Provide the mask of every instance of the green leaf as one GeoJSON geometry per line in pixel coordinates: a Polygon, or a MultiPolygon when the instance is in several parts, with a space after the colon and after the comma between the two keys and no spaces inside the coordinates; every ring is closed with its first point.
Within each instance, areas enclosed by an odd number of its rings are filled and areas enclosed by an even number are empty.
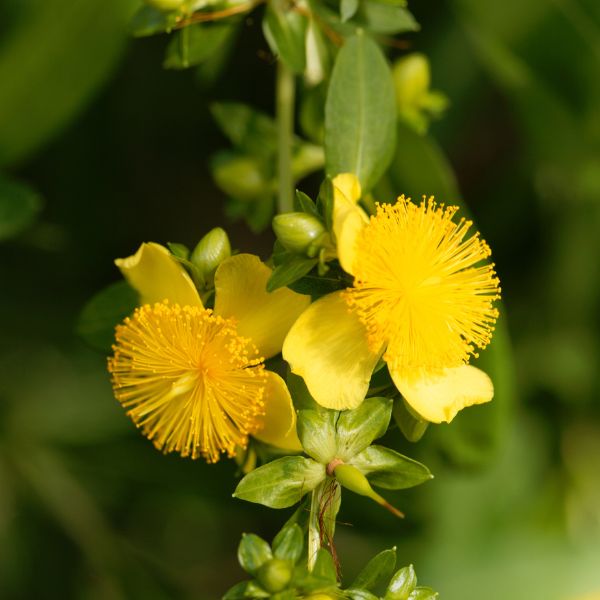
{"type": "Polygon", "coordinates": [[[384,600],[408,600],[409,596],[411,597],[417,583],[417,580],[413,565],[409,565],[398,570],[390,582],[387,589],[384,600]]]}
{"type": "Polygon", "coordinates": [[[304,538],[303,533],[298,524],[294,523],[284,527],[275,537],[272,545],[274,556],[277,558],[291,561],[292,563],[296,563],[301,557],[304,545],[304,538]]]}
{"type": "Polygon", "coordinates": [[[163,66],[167,69],[184,69],[201,64],[212,56],[228,39],[235,31],[235,24],[221,21],[213,23],[202,23],[186,27],[173,36],[167,48],[163,66]]]}
{"type": "Polygon", "coordinates": [[[250,582],[246,581],[237,584],[228,590],[223,597],[222,600],[243,600],[249,597],[246,594],[250,582]]]}
{"type": "Polygon", "coordinates": [[[327,582],[333,583],[337,583],[337,574],[333,558],[329,551],[323,548],[320,548],[317,553],[317,557],[312,572],[313,576],[327,582]]]}
{"type": "Polygon", "coordinates": [[[293,399],[294,407],[298,410],[308,409],[321,410],[321,408],[311,396],[304,381],[301,377],[290,372],[288,372],[286,379],[287,386],[293,399]]]}
{"type": "Polygon", "coordinates": [[[302,445],[305,452],[317,461],[323,464],[328,464],[337,454],[337,442],[336,437],[335,422],[339,414],[338,412],[330,410],[318,409],[320,410],[302,410],[298,412],[297,425],[297,432],[302,445]]]}
{"type": "Polygon", "coordinates": [[[277,129],[273,119],[263,113],[243,104],[230,102],[232,103],[215,103],[211,105],[211,112],[223,132],[237,149],[251,156],[272,157],[277,149],[277,129]]]}
{"type": "Polygon", "coordinates": [[[319,193],[317,200],[317,209],[323,216],[328,231],[332,231],[333,219],[333,211],[334,193],[332,180],[327,176],[320,186],[319,193]]]}
{"type": "Polygon", "coordinates": [[[144,4],[135,14],[131,20],[130,27],[131,34],[135,37],[145,37],[169,31],[175,23],[175,14],[162,12],[155,8],[144,4]]]}
{"type": "Polygon", "coordinates": [[[393,403],[391,399],[380,397],[366,398],[357,409],[342,411],[336,425],[337,435],[337,456],[347,462],[367,447],[376,439],[384,435],[387,430],[390,421],[393,403]]]}
{"type": "Polygon", "coordinates": [[[293,255],[286,261],[275,268],[272,273],[267,283],[267,291],[271,292],[282,287],[288,286],[297,281],[309,273],[318,263],[318,258],[309,258],[297,255],[293,255]]]}
{"type": "Polygon", "coordinates": [[[350,285],[350,281],[344,272],[337,268],[330,268],[326,275],[319,275],[316,269],[304,277],[289,285],[290,288],[298,293],[310,295],[315,299],[329,293],[342,289],[344,289],[350,285]]]}
{"type": "Polygon", "coordinates": [[[0,95],[0,165],[13,164],[23,159],[65,126],[74,115],[81,112],[83,107],[112,72],[128,38],[127,31],[129,21],[138,0],[86,0],[80,3],[69,0],[53,0],[49,2],[17,2],[14,6],[21,5],[18,22],[9,35],[3,35],[0,57],[0,80],[2,88],[0,95]]]}
{"type": "Polygon", "coordinates": [[[271,600],[297,600],[298,596],[294,590],[284,590],[284,591],[274,594],[270,595],[271,600]]]}
{"type": "Polygon", "coordinates": [[[359,0],[341,0],[340,5],[340,17],[342,22],[346,22],[353,17],[358,9],[359,5],[359,0]]]}
{"type": "Polygon", "coordinates": [[[362,4],[358,20],[370,31],[380,34],[396,34],[404,32],[412,32],[419,31],[420,27],[410,12],[403,8],[386,3],[367,1],[362,4]]]}
{"type": "Polygon", "coordinates": [[[268,543],[257,535],[244,533],[238,547],[238,560],[243,569],[248,573],[252,575],[256,575],[262,565],[272,558],[272,552],[268,543]]]}
{"type": "Polygon", "coordinates": [[[414,443],[420,440],[429,426],[429,422],[419,417],[409,406],[403,398],[401,398],[394,401],[393,414],[394,419],[407,440],[414,443]]]}
{"type": "Polygon", "coordinates": [[[327,174],[332,177],[340,173],[349,172],[356,174],[360,180],[364,193],[369,191],[377,182],[388,166],[393,154],[396,139],[395,135],[396,111],[393,81],[390,68],[378,45],[363,33],[359,32],[348,40],[338,54],[331,78],[325,109],[325,145],[327,174]]]}
{"type": "Polygon", "coordinates": [[[5,178],[0,175],[0,241],[14,237],[29,227],[33,222],[41,209],[42,202],[40,196],[30,188],[24,185],[5,178]]]}
{"type": "Polygon", "coordinates": [[[312,460],[298,456],[290,456],[281,458],[262,466],[246,475],[239,483],[233,495],[238,498],[251,502],[258,503],[273,508],[285,508],[291,506],[297,502],[307,493],[316,487],[325,478],[325,467],[312,460]]]}
{"type": "Polygon", "coordinates": [[[353,588],[345,590],[345,594],[352,600],[379,600],[378,597],[367,590],[361,589],[356,589],[353,588]]]}
{"type": "Polygon", "coordinates": [[[294,210],[298,212],[304,212],[313,216],[320,218],[317,208],[314,201],[302,191],[296,189],[296,193],[294,199],[294,210]]]}
{"type": "Polygon", "coordinates": [[[418,587],[412,592],[408,598],[408,600],[434,600],[439,597],[439,594],[432,589],[428,587],[418,587]]]}
{"type": "Polygon", "coordinates": [[[306,58],[305,42],[306,36],[307,18],[295,11],[291,10],[286,3],[270,2],[267,7],[263,21],[263,31],[272,52],[280,58],[290,70],[296,74],[301,74],[305,68],[306,58]]]}
{"type": "Polygon", "coordinates": [[[77,333],[91,346],[102,351],[109,351],[114,340],[115,326],[127,316],[132,313],[139,301],[137,293],[124,281],[119,281],[108,286],[99,292],[89,300],[80,313],[76,328],[77,333]]]}
{"type": "Polygon", "coordinates": [[[368,447],[349,462],[361,471],[369,480],[372,484],[387,489],[404,489],[419,485],[431,479],[432,475],[426,466],[391,449],[380,446],[374,445],[368,447]]]}
{"type": "Polygon", "coordinates": [[[253,600],[265,598],[270,598],[271,594],[263,589],[258,583],[254,581],[250,581],[247,587],[245,592],[246,596],[245,597],[253,600]]]}
{"type": "Polygon", "coordinates": [[[190,255],[190,251],[188,247],[183,244],[179,243],[168,242],[167,246],[172,254],[177,258],[182,259],[187,261],[190,255]]]}
{"type": "Polygon", "coordinates": [[[361,571],[351,585],[352,588],[364,588],[368,590],[373,590],[379,584],[384,581],[388,581],[392,574],[396,565],[396,547],[381,552],[371,559],[365,567],[361,571]]]}

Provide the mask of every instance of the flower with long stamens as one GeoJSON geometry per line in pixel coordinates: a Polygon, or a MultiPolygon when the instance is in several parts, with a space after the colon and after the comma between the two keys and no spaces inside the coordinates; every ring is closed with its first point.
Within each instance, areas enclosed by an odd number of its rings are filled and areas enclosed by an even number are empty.
{"type": "Polygon", "coordinates": [[[476,234],[467,236],[472,223],[465,219],[453,220],[458,208],[439,205],[431,198],[416,204],[401,196],[395,204],[378,205],[376,213],[369,219],[358,205],[360,187],[354,175],[343,174],[334,179],[333,227],[341,266],[354,277],[353,287],[323,297],[308,308],[292,327],[284,343],[283,354],[295,373],[302,376],[315,400],[324,406],[337,409],[355,408],[367,394],[372,371],[382,356],[395,384],[411,407],[425,419],[434,422],[451,421],[459,410],[466,406],[491,400],[494,388],[488,376],[467,362],[489,343],[499,313],[493,304],[499,297],[499,282],[492,265],[486,262],[490,255],[489,246],[476,234]]]}
{"type": "Polygon", "coordinates": [[[224,452],[230,458],[247,445],[249,436],[290,451],[301,450],[295,429],[295,412],[285,383],[278,375],[265,369],[264,360],[280,352],[283,340],[293,322],[309,303],[309,298],[285,289],[266,293],[266,283],[272,271],[256,257],[245,254],[233,256],[222,262],[215,273],[215,310],[205,308],[193,283],[184,269],[163,246],[146,242],[133,256],[115,261],[124,276],[139,293],[142,305],[116,329],[116,338],[109,364],[115,396],[139,428],[161,450],[195,458],[202,456],[209,462],[216,462],[224,452]]]}

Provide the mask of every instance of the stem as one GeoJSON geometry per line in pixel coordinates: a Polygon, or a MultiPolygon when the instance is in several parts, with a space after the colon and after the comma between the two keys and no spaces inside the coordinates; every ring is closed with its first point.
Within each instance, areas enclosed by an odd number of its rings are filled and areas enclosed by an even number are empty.
{"type": "Polygon", "coordinates": [[[325,547],[332,555],[337,569],[338,563],[333,538],[335,530],[336,519],[341,503],[341,488],[334,479],[328,477],[313,490],[311,497],[310,515],[308,525],[308,566],[309,572],[313,569],[319,549],[325,547]]]}
{"type": "Polygon", "coordinates": [[[295,79],[293,74],[281,60],[278,63],[276,83],[276,110],[278,141],[278,214],[293,211],[293,180],[291,167],[294,124],[295,79]]]}

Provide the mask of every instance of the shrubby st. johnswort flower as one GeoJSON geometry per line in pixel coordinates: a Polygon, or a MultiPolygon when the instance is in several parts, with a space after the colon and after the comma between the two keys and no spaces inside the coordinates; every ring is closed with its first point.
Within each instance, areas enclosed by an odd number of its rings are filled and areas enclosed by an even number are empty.
{"type": "Polygon", "coordinates": [[[246,448],[250,434],[263,442],[291,451],[301,450],[295,429],[296,416],[285,382],[276,374],[265,369],[264,360],[280,352],[283,340],[294,320],[308,306],[309,298],[287,289],[268,294],[265,288],[271,270],[254,255],[242,254],[225,259],[215,272],[215,310],[204,308],[198,291],[186,271],[164,247],[154,243],[144,243],[135,255],[115,261],[124,276],[139,293],[142,305],[117,328],[113,355],[109,362],[115,396],[147,437],[161,450],[195,458],[202,456],[209,462],[216,462],[223,452],[232,458],[240,448],[246,448]]]}
{"type": "Polygon", "coordinates": [[[303,377],[312,396],[323,406],[335,409],[351,409],[359,405],[367,394],[371,373],[382,356],[394,382],[411,407],[426,420],[433,422],[450,422],[463,407],[489,401],[493,396],[493,386],[488,376],[467,362],[489,343],[498,314],[492,303],[499,298],[499,282],[492,265],[485,262],[490,256],[489,246],[476,234],[466,237],[472,223],[464,219],[453,222],[457,207],[439,205],[431,198],[416,204],[401,196],[395,204],[378,205],[376,214],[369,219],[357,203],[361,193],[358,181],[353,175],[343,174],[334,179],[333,226],[339,260],[343,269],[354,277],[353,287],[327,295],[310,306],[293,325],[284,343],[283,354],[294,372],[303,377]]]}

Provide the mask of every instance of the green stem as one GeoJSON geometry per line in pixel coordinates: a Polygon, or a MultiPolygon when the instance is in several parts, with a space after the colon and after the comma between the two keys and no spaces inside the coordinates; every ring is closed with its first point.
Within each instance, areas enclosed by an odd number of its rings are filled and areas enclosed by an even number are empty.
{"type": "Polygon", "coordinates": [[[276,90],[276,111],[278,138],[278,214],[293,211],[293,179],[291,166],[292,158],[292,149],[294,126],[294,115],[295,83],[294,74],[279,60],[277,69],[276,90]]]}

